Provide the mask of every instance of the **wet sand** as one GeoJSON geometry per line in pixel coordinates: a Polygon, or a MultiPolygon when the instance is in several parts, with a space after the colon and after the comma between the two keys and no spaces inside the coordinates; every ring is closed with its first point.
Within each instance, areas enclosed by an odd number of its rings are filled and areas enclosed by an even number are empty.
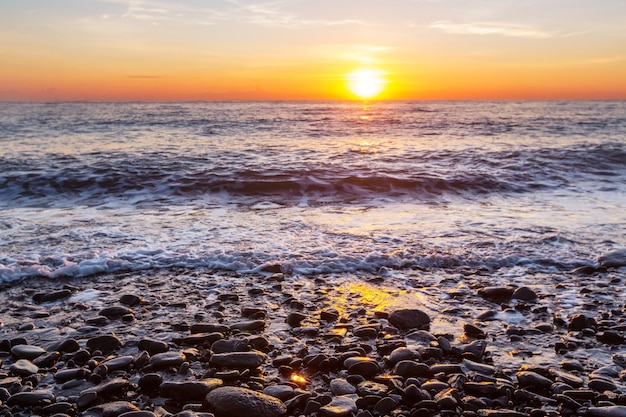
{"type": "Polygon", "coordinates": [[[626,297],[623,293],[624,273],[617,270],[519,277],[512,286],[484,271],[459,270],[455,275],[416,270],[357,276],[296,277],[275,273],[244,275],[181,269],[60,280],[36,279],[4,286],[0,294],[0,415],[111,416],[208,416],[227,417],[245,411],[251,416],[375,416],[462,415],[515,416],[573,415],[626,416],[626,297]]]}

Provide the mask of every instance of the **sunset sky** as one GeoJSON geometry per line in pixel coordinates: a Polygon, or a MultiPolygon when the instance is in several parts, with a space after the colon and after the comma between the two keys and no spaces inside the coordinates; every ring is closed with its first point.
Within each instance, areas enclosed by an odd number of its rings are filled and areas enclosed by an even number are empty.
{"type": "Polygon", "coordinates": [[[383,99],[515,99],[626,98],[626,0],[274,0],[0,0],[0,100],[127,100],[350,99],[349,74],[359,70],[375,71],[384,80],[384,91],[377,97],[383,99]]]}

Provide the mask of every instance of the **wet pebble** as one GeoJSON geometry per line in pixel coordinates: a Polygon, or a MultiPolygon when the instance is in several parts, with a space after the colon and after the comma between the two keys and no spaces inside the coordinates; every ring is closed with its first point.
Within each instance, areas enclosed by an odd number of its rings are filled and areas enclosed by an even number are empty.
{"type": "Polygon", "coordinates": [[[430,326],[430,317],[422,311],[417,309],[402,309],[393,311],[389,316],[388,321],[395,327],[401,330],[420,329],[428,329],[430,326]]]}
{"type": "Polygon", "coordinates": [[[239,415],[250,417],[276,417],[284,415],[287,411],[285,404],[277,398],[258,392],[244,388],[236,387],[222,387],[212,390],[206,397],[206,401],[216,415],[216,417],[229,417],[239,415]]]}
{"type": "Polygon", "coordinates": [[[256,368],[265,362],[267,355],[260,352],[231,352],[229,353],[221,353],[212,355],[209,361],[210,366],[216,367],[233,368],[256,368]]]}

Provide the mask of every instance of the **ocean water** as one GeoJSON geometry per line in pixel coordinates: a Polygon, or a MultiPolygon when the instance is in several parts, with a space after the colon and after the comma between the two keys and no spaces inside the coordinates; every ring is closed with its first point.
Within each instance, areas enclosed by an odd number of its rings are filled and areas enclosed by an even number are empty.
{"type": "Polygon", "coordinates": [[[304,277],[349,274],[386,277],[416,271],[447,276],[468,271],[484,271],[505,281],[535,274],[560,274],[585,265],[595,265],[598,254],[626,247],[626,101],[543,101],[539,102],[225,102],[92,103],[0,103],[0,283],[39,277],[98,276],[119,272],[181,267],[249,273],[279,265],[284,272],[304,277]]]}

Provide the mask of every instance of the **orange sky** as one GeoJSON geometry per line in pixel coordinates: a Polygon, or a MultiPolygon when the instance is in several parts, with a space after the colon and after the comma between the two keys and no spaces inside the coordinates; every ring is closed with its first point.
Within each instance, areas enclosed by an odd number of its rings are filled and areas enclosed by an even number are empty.
{"type": "Polygon", "coordinates": [[[303,100],[350,99],[356,97],[347,87],[350,72],[360,69],[377,70],[387,83],[380,99],[497,99],[626,98],[626,1],[550,0],[519,0],[515,2],[484,0],[315,0],[254,1],[236,0],[199,1],[108,0],[0,2],[0,100],[236,100],[258,99],[303,100]]]}

